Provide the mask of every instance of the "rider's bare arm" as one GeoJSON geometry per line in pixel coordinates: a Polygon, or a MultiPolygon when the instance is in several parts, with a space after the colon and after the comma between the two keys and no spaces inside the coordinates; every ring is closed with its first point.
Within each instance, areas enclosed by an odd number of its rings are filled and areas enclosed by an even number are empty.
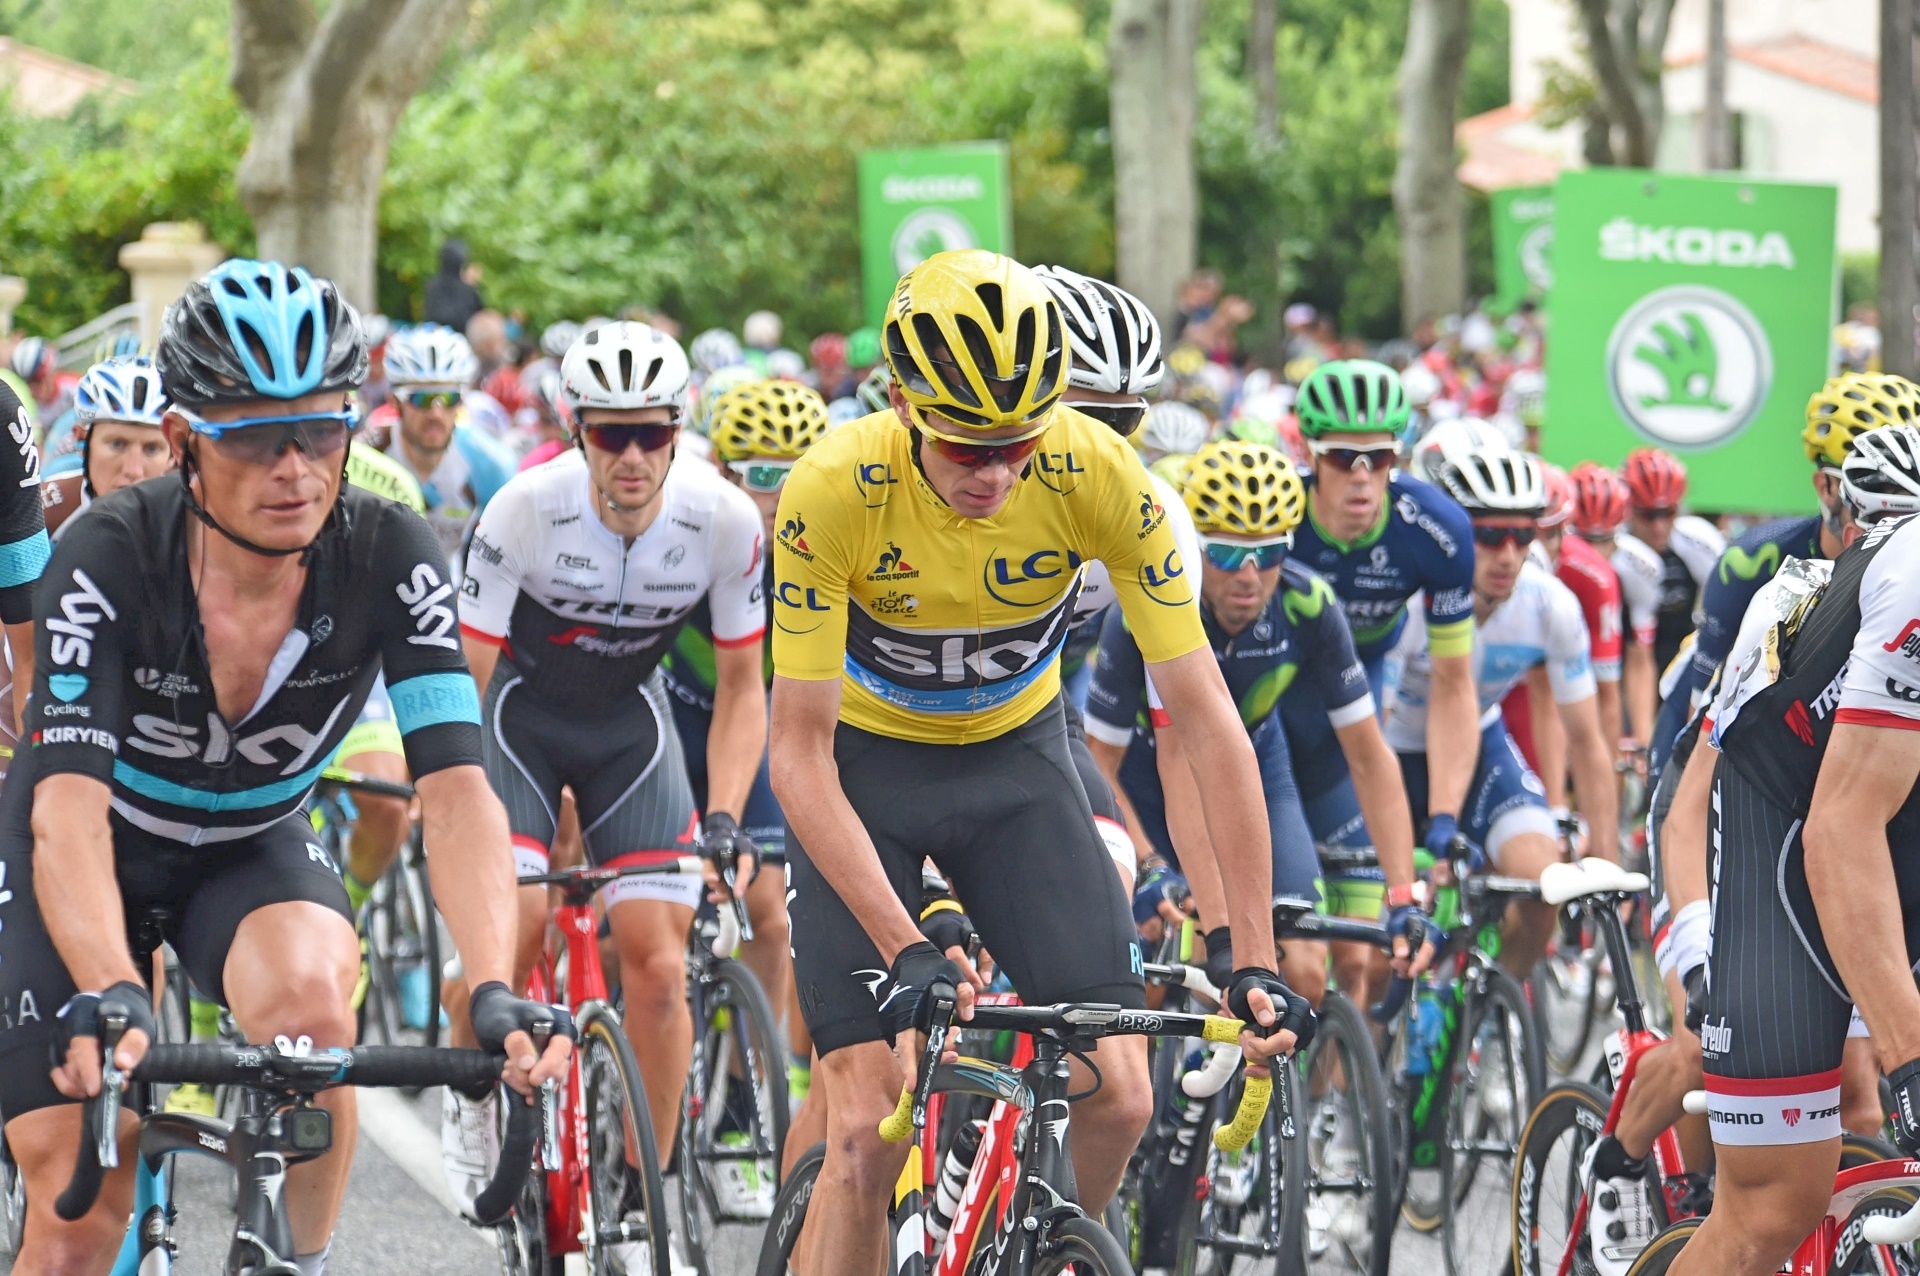
{"type": "Polygon", "coordinates": [[[1386,741],[1377,718],[1370,714],[1358,720],[1335,728],[1387,887],[1410,885],[1416,880],[1413,853],[1413,830],[1410,807],[1398,758],[1386,741]]]}
{"type": "Polygon", "coordinates": [[[462,636],[462,646],[470,669],[475,680],[480,698],[484,702],[486,691],[496,667],[500,651],[498,642],[484,638],[477,638],[470,632],[462,636]]]}
{"type": "Polygon", "coordinates": [[[1652,647],[1646,643],[1631,641],[1626,645],[1623,655],[1623,690],[1630,733],[1634,739],[1644,744],[1651,739],[1656,709],[1657,672],[1654,667],[1652,647]]]}
{"type": "Polygon", "coordinates": [[[1660,862],[1670,909],[1676,914],[1688,904],[1708,899],[1707,843],[1709,811],[1713,774],[1720,754],[1703,735],[1688,760],[1659,836],[1660,862]]]}
{"type": "Polygon", "coordinates": [[[1834,963],[1867,1024],[1882,1070],[1890,1070],[1920,1056],[1920,993],[1909,969],[1899,894],[1885,827],[1908,799],[1920,774],[1920,731],[1840,722],[1835,726],[1824,758],[1803,832],[1806,871],[1813,902],[1834,963]]]}
{"type": "Polygon", "coordinates": [[[30,620],[22,623],[5,626],[6,640],[11,654],[13,675],[12,700],[16,737],[25,734],[21,727],[25,723],[27,699],[33,685],[35,626],[30,620]]]}
{"type": "Polygon", "coordinates": [[[1426,726],[1430,791],[1429,807],[1432,812],[1459,814],[1476,766],[1479,744],[1479,707],[1473,684],[1470,650],[1459,654],[1431,654],[1430,709],[1426,726]]]}
{"type": "Polygon", "coordinates": [[[1560,715],[1566,730],[1575,793],[1589,830],[1586,852],[1616,861],[1619,853],[1618,790],[1614,764],[1615,747],[1602,732],[1597,697],[1591,696],[1560,706],[1560,715]]]}
{"type": "Polygon", "coordinates": [[[884,959],[891,963],[903,949],[923,940],[916,922],[896,897],[869,836],[841,788],[833,747],[841,696],[841,682],[837,677],[817,680],[796,679],[776,674],[772,694],[770,770],[776,797],[804,851],[860,923],[884,959]]]}
{"type": "Polygon", "coordinates": [[[716,675],[713,712],[707,750],[709,785],[708,810],[723,811],[740,819],[767,743],[767,700],[763,679],[763,640],[759,636],[748,642],[732,645],[714,643],[716,675]]]}
{"type": "Polygon", "coordinates": [[[1201,927],[1208,931],[1230,923],[1226,892],[1215,848],[1208,830],[1202,796],[1178,732],[1169,726],[1156,729],[1156,764],[1161,782],[1167,829],[1192,895],[1201,927]]]}
{"type": "Polygon", "coordinates": [[[1525,678],[1528,694],[1529,716],[1538,777],[1544,785],[1547,804],[1555,809],[1569,806],[1567,790],[1567,739],[1552,692],[1551,681],[1544,664],[1527,671],[1525,678]]]}
{"type": "Polygon", "coordinates": [[[1109,744],[1089,733],[1087,742],[1091,755],[1112,793],[1135,849],[1136,863],[1143,862],[1154,853],[1154,847],[1144,832],[1139,818],[1120,781],[1119,772],[1126,753],[1126,746],[1109,744]]]}

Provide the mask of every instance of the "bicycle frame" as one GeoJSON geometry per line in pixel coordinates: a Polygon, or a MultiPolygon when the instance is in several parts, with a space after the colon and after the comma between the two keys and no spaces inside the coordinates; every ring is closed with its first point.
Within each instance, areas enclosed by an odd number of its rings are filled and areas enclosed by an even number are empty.
{"type": "MultiPolygon", "coordinates": [[[[1796,1276],[1830,1276],[1834,1251],[1842,1238],[1854,1209],[1868,1196],[1882,1188],[1899,1187],[1920,1188],[1920,1160],[1905,1159],[1875,1163],[1839,1171],[1828,1209],[1815,1231],[1802,1241],[1781,1271],[1796,1276]]],[[[1886,1231],[1908,1233],[1904,1242],[1890,1242],[1867,1235],[1862,1238],[1870,1244],[1903,1243],[1911,1240],[1912,1227],[1901,1227],[1906,1219],[1886,1219],[1886,1231]]],[[[1884,1220],[1876,1219],[1862,1221],[1863,1230],[1884,1220]]],[[[1898,1270],[1893,1264],[1884,1264],[1881,1270],[1898,1270]]]]}
{"type": "MultiPolygon", "coordinates": [[[[933,1268],[934,1276],[962,1276],[980,1241],[989,1230],[998,1232],[1006,1215],[1018,1163],[1014,1148],[1023,1111],[997,1090],[965,1187],[933,1268]],[[986,1206],[994,1206],[990,1223],[987,1217],[986,1206]]],[[[928,1125],[921,1133],[917,1156],[910,1161],[908,1172],[913,1172],[918,1161],[923,1194],[934,1190],[939,1175],[938,1132],[947,1091],[931,1096],[928,1125]]],[[[1023,1071],[1034,1059],[1031,1037],[1016,1034],[1011,1070],[1023,1071]]],[[[1018,996],[1008,993],[984,993],[977,996],[976,1005],[1019,1005],[1018,996]]],[[[978,1060],[961,1061],[979,1068],[998,1067],[978,1060]]]]}

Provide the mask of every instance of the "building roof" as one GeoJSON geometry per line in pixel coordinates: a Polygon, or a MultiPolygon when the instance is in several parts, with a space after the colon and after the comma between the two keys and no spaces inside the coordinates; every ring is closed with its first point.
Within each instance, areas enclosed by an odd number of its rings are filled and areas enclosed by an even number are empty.
{"type": "MultiPolygon", "coordinates": [[[[1748,44],[1729,44],[1728,58],[1875,106],[1879,100],[1878,68],[1876,59],[1801,34],[1787,34],[1748,44]]],[[[1695,51],[1665,63],[1670,68],[1692,66],[1705,61],[1704,51],[1695,51]]]]}
{"type": "Polygon", "coordinates": [[[1464,185],[1484,191],[1514,187],[1552,184],[1563,167],[1559,157],[1522,146],[1502,135],[1531,121],[1533,112],[1532,104],[1509,104],[1460,121],[1456,128],[1456,140],[1465,153],[1456,175],[1464,185]]]}
{"type": "Polygon", "coordinates": [[[85,97],[100,91],[124,93],[133,91],[133,83],[108,72],[5,37],[0,37],[0,89],[9,93],[14,108],[36,117],[58,117],[68,115],[85,97]]]}

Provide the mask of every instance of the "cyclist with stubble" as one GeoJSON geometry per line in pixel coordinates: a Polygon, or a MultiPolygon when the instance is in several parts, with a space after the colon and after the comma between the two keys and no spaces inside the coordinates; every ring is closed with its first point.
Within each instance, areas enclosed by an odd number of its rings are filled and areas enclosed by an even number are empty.
{"type": "MultiPolygon", "coordinates": [[[[358,318],[330,282],[269,262],[231,260],[194,285],[166,311],[156,360],[173,402],[164,423],[180,478],[138,484],[97,501],[61,540],[36,601],[39,649],[28,726],[31,746],[0,801],[0,866],[9,889],[0,931],[0,995],[12,1014],[0,1053],[0,1107],[30,1203],[18,1270],[106,1273],[124,1236],[133,1190],[132,1158],[124,1158],[83,1220],[61,1223],[51,1206],[75,1165],[81,1099],[100,1091],[99,1013],[111,1005],[132,1025],[115,1050],[119,1068],[134,1067],[154,1035],[154,1015],[144,973],[150,936],[169,941],[196,984],[228,1006],[249,1041],[307,1037],[319,1048],[351,1044],[359,952],[344,891],[329,857],[312,843],[301,805],[383,666],[420,795],[437,899],[463,955],[480,1042],[509,1056],[505,1079],[523,1091],[563,1071],[573,1027],[563,1012],[522,1002],[509,992],[513,888],[506,818],[481,769],[477,698],[461,655],[441,548],[419,516],[343,484],[350,393],[367,368],[358,318]],[[526,1029],[540,1022],[560,1031],[538,1059],[526,1029]]],[[[285,1192],[302,1274],[321,1273],[353,1156],[353,1091],[336,1090],[320,1101],[335,1112],[336,1147],[326,1156],[288,1170],[285,1192]]]]}
{"type": "MultiPolygon", "coordinates": [[[[984,942],[1026,1000],[1145,1004],[1128,905],[1068,750],[1058,658],[1086,561],[1104,562],[1162,698],[1187,736],[1232,901],[1236,967],[1228,998],[1234,1013],[1272,1035],[1244,1034],[1243,1047],[1258,1064],[1311,1035],[1312,1011],[1274,975],[1268,834],[1253,751],[1205,639],[1186,568],[1137,454],[1110,428],[1059,405],[1072,355],[1057,300],[1027,268],[999,254],[962,249],[934,255],[900,279],[884,322],[891,408],[835,430],[796,463],[781,498],[776,541],[772,777],[789,825],[790,913],[799,995],[820,1059],[814,1084],[827,1092],[829,1138],[803,1244],[807,1271],[879,1271],[886,1251],[885,1201],[907,1152],[878,1138],[908,1073],[889,1045],[908,1049],[931,1015],[931,985],[955,986],[962,1019],[971,1013],[973,987],[915,925],[923,859],[930,856],[952,884],[984,942]]],[[[1096,1216],[1114,1190],[1153,1108],[1143,1039],[1107,1040],[1094,1056],[1104,1082],[1082,1101],[1072,1149],[1082,1205],[1096,1216]]]]}

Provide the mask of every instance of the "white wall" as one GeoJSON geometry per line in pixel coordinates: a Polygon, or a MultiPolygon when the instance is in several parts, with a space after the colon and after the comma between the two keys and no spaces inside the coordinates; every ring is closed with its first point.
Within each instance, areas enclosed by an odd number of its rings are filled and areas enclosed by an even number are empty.
{"type": "Polygon", "coordinates": [[[1517,103],[1532,103],[1540,98],[1545,78],[1540,65],[1544,61],[1557,61],[1572,66],[1581,66],[1584,60],[1576,43],[1578,20],[1573,4],[1568,0],[1508,0],[1511,13],[1510,34],[1510,66],[1511,100],[1517,103]]]}

